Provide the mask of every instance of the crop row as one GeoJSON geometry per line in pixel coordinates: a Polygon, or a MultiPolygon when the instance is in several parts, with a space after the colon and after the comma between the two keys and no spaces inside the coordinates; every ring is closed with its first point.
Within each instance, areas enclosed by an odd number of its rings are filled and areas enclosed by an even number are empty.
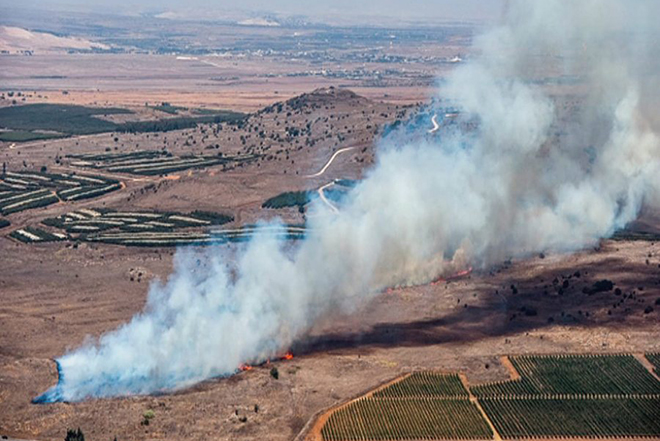
{"type": "Polygon", "coordinates": [[[51,233],[41,229],[30,227],[25,228],[16,230],[9,234],[9,236],[21,242],[28,243],[48,242],[55,241],[65,240],[66,236],[60,233],[51,233]]]}
{"type": "MultiPolygon", "coordinates": [[[[232,221],[233,217],[220,213],[197,211],[188,214],[165,212],[136,212],[132,211],[124,212],[105,209],[81,209],[53,218],[46,219],[42,222],[46,225],[64,230],[70,233],[96,233],[113,229],[117,229],[129,232],[169,232],[178,228],[209,227],[213,225],[220,225],[232,221]]],[[[72,196],[82,197],[86,194],[77,193],[72,196]]]]}
{"type": "Polygon", "coordinates": [[[0,200],[0,212],[5,215],[33,208],[42,207],[58,202],[57,196],[51,191],[47,189],[42,190],[17,192],[8,195],[0,200]]]}
{"type": "MultiPolygon", "coordinates": [[[[225,230],[217,230],[209,232],[179,232],[157,231],[141,231],[136,223],[129,231],[115,233],[91,234],[81,237],[85,240],[89,241],[128,246],[157,247],[164,247],[186,245],[204,245],[246,241],[252,238],[259,230],[255,227],[247,227],[225,230]]],[[[304,237],[304,229],[297,227],[281,228],[270,233],[281,239],[295,240],[304,237]]]]}
{"type": "Polygon", "coordinates": [[[415,372],[404,379],[374,393],[373,397],[461,397],[468,398],[468,393],[457,374],[446,374],[427,371],[422,372],[415,372]]]}
{"type": "Polygon", "coordinates": [[[321,430],[322,438],[327,441],[382,440],[481,439],[492,439],[493,434],[475,404],[466,399],[410,398],[399,399],[363,398],[333,412],[321,430]]]}
{"type": "Polygon", "coordinates": [[[556,399],[524,399],[488,398],[478,401],[501,436],[506,439],[532,438],[579,437],[598,438],[607,437],[660,437],[660,420],[659,416],[660,398],[595,399],[566,400],[556,399]]]}
{"type": "Polygon", "coordinates": [[[613,355],[579,356],[565,355],[567,356],[529,356],[511,357],[511,361],[521,377],[520,379],[474,386],[470,389],[477,397],[489,397],[523,395],[593,394],[601,395],[660,394],[660,383],[631,355],[613,355]]]}
{"type": "Polygon", "coordinates": [[[246,162],[258,159],[257,155],[216,156],[190,155],[178,157],[164,151],[139,151],[131,153],[115,154],[98,154],[68,155],[75,160],[71,165],[103,169],[112,172],[142,175],[161,175],[193,168],[202,168],[221,164],[246,162]]]}
{"type": "Polygon", "coordinates": [[[646,355],[645,353],[645,358],[653,365],[655,374],[660,376],[660,353],[647,353],[646,355]]]}
{"type": "Polygon", "coordinates": [[[26,172],[5,172],[0,177],[0,212],[4,215],[32,208],[46,206],[57,202],[61,199],[68,201],[96,197],[121,187],[118,181],[96,176],[55,174],[40,172],[26,172]]]}

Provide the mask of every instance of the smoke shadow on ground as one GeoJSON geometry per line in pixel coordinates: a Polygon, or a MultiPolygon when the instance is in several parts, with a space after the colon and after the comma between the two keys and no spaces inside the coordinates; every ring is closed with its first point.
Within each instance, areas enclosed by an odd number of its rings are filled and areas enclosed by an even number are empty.
{"type": "Polygon", "coordinates": [[[515,277],[505,284],[506,275],[486,275],[474,292],[479,300],[468,301],[448,314],[420,320],[377,323],[366,331],[326,333],[308,338],[295,345],[293,350],[296,355],[312,355],[316,353],[359,350],[363,354],[377,348],[416,347],[476,341],[485,337],[506,337],[532,331],[537,331],[558,324],[576,326],[585,328],[624,325],[628,328],[636,323],[648,323],[648,319],[660,316],[660,305],[655,303],[660,297],[660,263],[634,263],[624,258],[612,257],[585,265],[563,265],[530,277],[515,277]],[[611,290],[594,292],[595,283],[604,279],[595,275],[607,274],[607,279],[615,283],[611,290]]]}

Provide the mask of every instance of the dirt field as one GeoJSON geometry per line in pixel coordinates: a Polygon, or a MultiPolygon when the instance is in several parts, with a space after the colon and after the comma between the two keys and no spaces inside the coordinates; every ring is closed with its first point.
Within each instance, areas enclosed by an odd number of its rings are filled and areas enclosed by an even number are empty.
{"type": "MultiPolygon", "coordinates": [[[[349,95],[326,97],[333,104],[332,115],[346,115],[341,124],[344,140],[321,137],[334,121],[319,121],[318,133],[313,129],[314,147],[307,146],[305,137],[286,143],[286,148],[273,147],[258,163],[224,172],[219,167],[178,173],[175,178],[121,176],[127,188],[100,199],[53,206],[8,216],[13,225],[0,233],[0,252],[0,435],[29,439],[63,439],[67,429],[81,427],[88,440],[215,439],[250,440],[256,439],[289,440],[297,436],[313,415],[417,368],[460,372],[472,383],[509,379],[509,368],[500,361],[503,355],[531,353],[606,353],[660,351],[660,331],[658,324],[660,289],[660,245],[656,243],[604,241],[599,248],[568,256],[545,255],[504,263],[496,268],[477,268],[467,277],[449,282],[386,292],[348,316],[330,317],[318,324],[309,337],[292,349],[295,359],[275,363],[281,375],[277,381],[270,376],[268,364],[228,378],[210,380],[179,392],[156,396],[93,400],[72,404],[32,405],[30,400],[57,382],[54,358],[126,322],[144,306],[150,280],[166,278],[172,268],[173,249],[144,249],[82,243],[76,248],[67,243],[23,245],[3,236],[13,229],[81,207],[105,206],[110,208],[176,210],[207,209],[232,213],[239,225],[272,215],[299,222],[302,216],[295,210],[262,210],[261,202],[286,190],[316,189],[336,178],[359,178],[373,159],[373,134],[365,126],[393,121],[402,108],[349,95]],[[612,291],[589,295],[582,292],[600,279],[611,279],[627,298],[612,291]],[[324,174],[315,178],[303,177],[318,172],[339,148],[357,147],[338,156],[324,174]],[[148,426],[141,425],[144,412],[150,409],[156,414],[148,426]]],[[[111,134],[19,145],[0,144],[0,157],[11,168],[48,166],[51,170],[72,170],[64,155],[68,153],[103,152],[108,147],[117,152],[166,146],[174,153],[204,153],[209,145],[221,144],[223,152],[262,151],[257,139],[239,140],[251,132],[224,130],[217,133],[200,128],[163,134],[119,135],[111,134]]],[[[248,124],[267,131],[279,131],[274,114],[260,114],[248,124]]],[[[659,216],[649,212],[639,225],[660,227],[659,216]]],[[[300,125],[318,115],[292,115],[287,125],[300,125]]],[[[118,97],[104,94],[108,102],[118,97]]],[[[321,99],[312,93],[310,102],[321,99]]]]}

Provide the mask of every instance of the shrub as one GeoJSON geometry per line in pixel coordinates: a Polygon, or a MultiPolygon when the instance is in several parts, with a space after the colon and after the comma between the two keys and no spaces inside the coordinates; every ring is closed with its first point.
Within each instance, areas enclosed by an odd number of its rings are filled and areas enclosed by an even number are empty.
{"type": "Polygon", "coordinates": [[[66,434],[65,441],[84,441],[85,439],[84,435],[80,428],[78,428],[76,432],[76,430],[68,429],[66,434]]]}
{"type": "Polygon", "coordinates": [[[270,373],[271,377],[277,380],[278,378],[279,380],[279,372],[277,368],[275,367],[273,367],[270,371],[270,373]]]}
{"type": "Polygon", "coordinates": [[[149,409],[143,413],[143,419],[141,423],[141,424],[145,426],[149,425],[151,420],[155,417],[155,414],[153,410],[149,409]]]}

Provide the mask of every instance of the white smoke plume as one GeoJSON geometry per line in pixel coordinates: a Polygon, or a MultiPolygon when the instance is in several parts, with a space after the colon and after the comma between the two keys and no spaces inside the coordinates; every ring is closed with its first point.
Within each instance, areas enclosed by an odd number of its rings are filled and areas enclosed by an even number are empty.
{"type": "Polygon", "coordinates": [[[253,239],[233,263],[212,248],[207,251],[213,265],[202,274],[186,251],[178,252],[174,272],[165,285],[152,284],[145,310],[124,326],[58,359],[61,381],[37,401],[76,400],[177,389],[205,379],[234,373],[239,365],[281,355],[321,317],[355,310],[388,286],[423,283],[470,266],[483,267],[508,256],[524,256],[544,250],[564,252],[587,247],[635,219],[644,203],[660,205],[660,143],[658,135],[658,54],[656,20],[660,13],[659,1],[587,0],[512,1],[502,24],[475,39],[473,59],[456,69],[442,88],[442,97],[461,107],[464,129],[412,142],[382,143],[376,165],[350,194],[337,215],[325,213],[322,204],[312,207],[320,215],[310,217],[308,238],[296,244],[286,244],[264,232],[253,239]],[[552,90],[571,90],[582,103],[576,110],[567,110],[552,90]],[[561,78],[558,85],[534,80],[545,77],[561,78]]]}

